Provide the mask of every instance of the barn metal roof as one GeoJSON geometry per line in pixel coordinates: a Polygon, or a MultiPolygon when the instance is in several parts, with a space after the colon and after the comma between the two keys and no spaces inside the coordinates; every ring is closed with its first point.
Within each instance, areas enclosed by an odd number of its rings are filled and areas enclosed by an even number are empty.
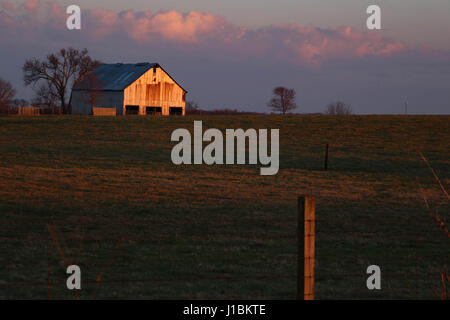
{"type": "Polygon", "coordinates": [[[146,72],[153,67],[159,67],[159,64],[155,63],[148,63],[126,64],[118,63],[116,64],[103,64],[89,74],[77,85],[73,87],[73,90],[92,90],[115,91],[122,91],[134,82],[146,72]]]}

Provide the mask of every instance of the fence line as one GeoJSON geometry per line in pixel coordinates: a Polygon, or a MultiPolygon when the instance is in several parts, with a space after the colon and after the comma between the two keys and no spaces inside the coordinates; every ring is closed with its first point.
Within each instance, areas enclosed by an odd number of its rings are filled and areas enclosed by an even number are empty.
{"type": "MultiPolygon", "coordinates": [[[[78,221],[82,224],[81,229],[85,231],[85,226],[95,221],[103,222],[107,225],[122,225],[127,224],[132,226],[141,222],[149,222],[171,224],[210,224],[219,225],[237,223],[261,223],[268,222],[281,224],[297,222],[297,234],[283,234],[279,232],[272,234],[241,233],[188,235],[182,234],[160,235],[146,235],[126,234],[120,231],[117,235],[99,236],[81,236],[78,258],[74,261],[79,261],[82,240],[91,240],[95,241],[112,240],[122,241],[131,240],[145,240],[158,241],[159,247],[164,240],[192,240],[197,241],[220,240],[281,240],[285,243],[297,243],[297,252],[286,252],[279,256],[264,257],[258,261],[266,259],[284,259],[293,263],[297,260],[297,274],[269,275],[237,277],[232,276],[214,277],[182,277],[162,279],[123,279],[101,280],[103,273],[115,262],[111,258],[102,270],[101,276],[96,281],[82,281],[87,284],[93,284],[97,287],[104,284],[149,283],[212,281],[229,281],[297,279],[297,298],[312,299],[316,297],[314,286],[317,279],[358,279],[368,277],[364,272],[347,273],[343,272],[314,272],[314,268],[318,261],[327,264],[334,261],[351,260],[367,260],[368,256],[345,254],[321,256],[315,253],[315,244],[316,236],[315,227],[316,221],[322,225],[351,222],[350,228],[354,228],[355,224],[362,223],[386,223],[395,224],[430,223],[433,219],[390,218],[344,217],[345,213],[339,205],[335,205],[336,210],[343,218],[315,218],[315,200],[311,198],[298,197],[298,219],[281,219],[277,218],[253,219],[165,219],[153,218],[109,219],[105,218],[71,219],[23,219],[10,222],[5,220],[0,220],[4,225],[33,224],[39,225],[50,220],[55,224],[59,222],[78,221]]],[[[320,237],[321,240],[337,237],[341,239],[360,239],[375,238],[404,240],[417,235],[403,230],[398,234],[392,234],[376,232],[363,232],[352,230],[344,231],[340,226],[339,230],[326,230],[325,234],[320,237]]],[[[58,252],[63,261],[74,260],[75,256],[69,258],[63,235],[60,230],[49,227],[50,237],[0,237],[0,241],[7,242],[56,241],[58,252]]],[[[50,287],[61,284],[50,280],[51,269],[48,262],[48,281],[44,283],[1,283],[0,287],[48,286],[50,298],[50,287]]],[[[150,259],[156,262],[171,262],[179,264],[190,261],[201,261],[204,257],[198,256],[191,260],[183,256],[178,259],[162,258],[150,259]]],[[[435,279],[437,274],[415,269],[413,273],[408,273],[416,279],[435,279]]],[[[412,254],[402,255],[373,252],[376,258],[418,258],[412,254]]],[[[383,278],[405,280],[405,273],[383,273],[383,278]]],[[[213,264],[243,260],[239,257],[223,258],[214,258],[213,264]]],[[[426,259],[443,257],[435,254],[426,255],[426,259]]],[[[321,289],[320,294],[337,291],[321,289]]],[[[443,275],[445,289],[449,288],[443,275]]],[[[431,266],[435,271],[439,271],[435,266],[431,266]]],[[[390,295],[396,291],[391,288],[390,295]]],[[[405,287],[404,291],[413,290],[405,287]]],[[[374,248],[375,251],[383,248],[374,248]]],[[[360,289],[355,288],[355,293],[360,289]]]]}
{"type": "MultiPolygon", "coordinates": [[[[297,223],[297,218],[293,219],[280,218],[266,219],[224,219],[218,220],[211,219],[207,220],[199,219],[172,219],[142,218],[111,218],[86,218],[76,219],[72,218],[66,219],[61,218],[57,219],[47,218],[32,218],[28,219],[18,219],[14,221],[9,221],[0,219],[0,224],[10,225],[23,224],[34,224],[38,225],[44,223],[53,222],[51,223],[76,221],[82,223],[104,222],[110,225],[115,225],[130,224],[142,222],[169,223],[188,223],[199,224],[203,223],[208,224],[214,224],[219,223],[223,224],[234,223],[261,223],[268,222],[272,223],[276,222],[281,223],[297,223]]],[[[426,223],[430,221],[429,217],[426,219],[394,218],[361,218],[357,217],[351,218],[340,217],[338,218],[315,218],[316,222],[376,222],[397,223],[426,223]]]]}

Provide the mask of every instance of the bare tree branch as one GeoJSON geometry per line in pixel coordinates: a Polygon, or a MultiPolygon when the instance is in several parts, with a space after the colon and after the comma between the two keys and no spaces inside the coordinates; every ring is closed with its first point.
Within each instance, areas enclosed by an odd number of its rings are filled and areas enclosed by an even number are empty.
{"type": "Polygon", "coordinates": [[[71,48],[63,49],[56,53],[49,54],[45,60],[41,61],[37,59],[27,59],[23,67],[24,77],[24,82],[26,86],[31,85],[38,87],[37,92],[39,93],[37,99],[43,100],[42,94],[46,92],[52,96],[45,99],[48,102],[53,100],[55,94],[58,102],[64,113],[68,113],[70,108],[70,102],[68,106],[66,100],[68,93],[72,86],[77,84],[84,76],[100,65],[100,62],[92,59],[88,54],[87,49],[79,50],[71,48]],[[41,83],[45,83],[43,88],[41,83]]]}

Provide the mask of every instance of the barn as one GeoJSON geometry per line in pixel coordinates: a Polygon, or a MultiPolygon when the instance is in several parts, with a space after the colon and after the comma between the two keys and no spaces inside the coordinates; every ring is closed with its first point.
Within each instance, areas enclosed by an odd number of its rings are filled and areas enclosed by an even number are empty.
{"type": "Polygon", "coordinates": [[[126,64],[119,63],[115,64],[103,64],[87,75],[73,88],[71,98],[72,114],[117,115],[185,115],[185,104],[187,91],[178,83],[157,63],[148,63],[126,64]]]}

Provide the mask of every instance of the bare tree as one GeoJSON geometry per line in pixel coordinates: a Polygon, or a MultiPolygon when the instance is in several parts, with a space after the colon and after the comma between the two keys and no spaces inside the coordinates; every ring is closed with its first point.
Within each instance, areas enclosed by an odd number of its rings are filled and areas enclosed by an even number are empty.
{"type": "Polygon", "coordinates": [[[12,85],[8,82],[1,79],[0,80],[0,110],[4,110],[9,111],[9,109],[12,103],[12,101],[16,93],[16,92],[12,85]]]}
{"type": "Polygon", "coordinates": [[[297,108],[295,101],[296,93],[294,89],[288,89],[284,87],[278,87],[273,90],[273,97],[268,104],[269,107],[275,111],[281,112],[284,116],[288,111],[293,110],[297,108]]]}
{"type": "Polygon", "coordinates": [[[328,105],[325,111],[326,114],[331,115],[349,115],[353,113],[352,107],[349,105],[348,105],[341,101],[335,101],[337,102],[333,102],[328,105]]]}
{"type": "MultiPolygon", "coordinates": [[[[32,100],[31,102],[32,106],[38,107],[46,109],[53,109],[52,113],[55,113],[54,110],[56,107],[57,102],[58,98],[58,95],[51,86],[48,85],[48,83],[43,83],[45,84],[41,84],[38,88],[35,88],[35,96],[32,100]]],[[[58,109],[61,111],[61,108],[58,109]]]]}
{"type": "MultiPolygon", "coordinates": [[[[75,85],[88,73],[97,67],[101,63],[89,57],[87,49],[81,50],[69,48],[67,49],[62,49],[58,52],[47,56],[45,60],[41,61],[37,59],[27,59],[23,67],[24,77],[24,82],[26,86],[31,85],[36,86],[43,82],[46,84],[49,94],[56,94],[61,108],[64,113],[68,113],[70,108],[66,101],[67,93],[71,86],[75,85]]],[[[44,91],[39,88],[39,90],[44,91]]]]}
{"type": "Polygon", "coordinates": [[[90,73],[86,75],[83,79],[83,85],[85,88],[81,97],[81,100],[85,103],[90,105],[93,113],[93,108],[97,105],[102,101],[104,95],[102,89],[104,86],[104,84],[94,72],[90,72],[90,73]]]}

